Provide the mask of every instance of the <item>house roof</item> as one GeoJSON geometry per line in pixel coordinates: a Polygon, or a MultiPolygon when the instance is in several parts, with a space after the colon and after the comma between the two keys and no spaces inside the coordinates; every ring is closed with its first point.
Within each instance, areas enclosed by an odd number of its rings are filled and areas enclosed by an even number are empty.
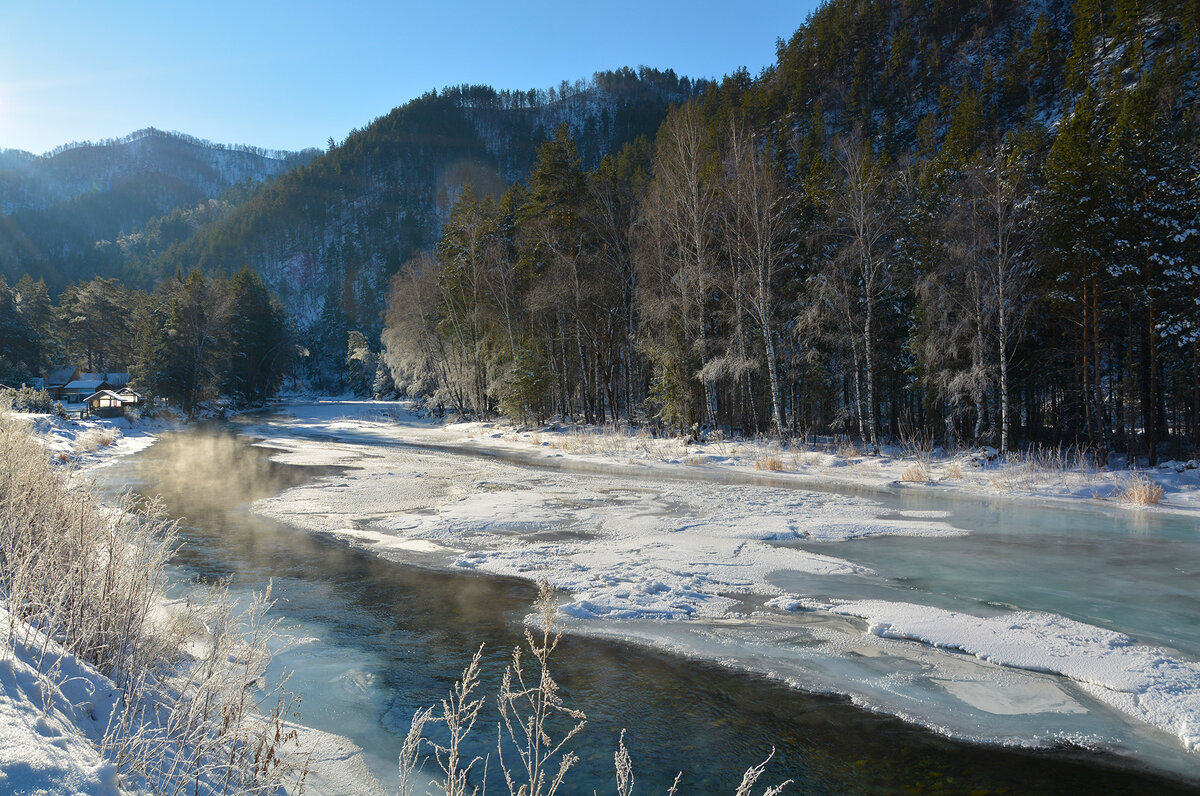
{"type": "Polygon", "coordinates": [[[128,384],[130,380],[130,374],[127,372],[99,372],[95,373],[83,373],[79,376],[81,380],[97,380],[102,381],[115,388],[124,386],[128,384]]]}
{"type": "Polygon", "coordinates": [[[90,403],[94,399],[102,397],[107,397],[122,403],[128,402],[123,396],[122,396],[110,390],[102,389],[87,397],[85,400],[90,403]]]}
{"type": "Polygon", "coordinates": [[[82,378],[68,383],[62,389],[67,390],[90,391],[94,392],[102,389],[106,389],[110,386],[105,380],[85,379],[82,378]]]}
{"type": "Polygon", "coordinates": [[[52,370],[45,375],[45,382],[46,386],[61,386],[66,384],[72,380],[79,368],[72,366],[63,366],[52,370]]]}

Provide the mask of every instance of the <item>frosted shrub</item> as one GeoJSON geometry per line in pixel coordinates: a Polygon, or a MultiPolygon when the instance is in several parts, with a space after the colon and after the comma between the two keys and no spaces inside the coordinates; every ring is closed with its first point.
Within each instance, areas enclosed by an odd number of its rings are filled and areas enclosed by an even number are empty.
{"type": "Polygon", "coordinates": [[[569,770],[578,760],[577,755],[565,747],[587,725],[584,712],[566,706],[550,671],[549,660],[561,640],[561,630],[555,627],[554,619],[557,608],[552,589],[547,581],[541,580],[535,607],[542,618],[537,634],[526,627],[525,640],[533,661],[529,666],[522,659],[522,648],[514,647],[512,661],[505,671],[497,702],[507,737],[521,764],[512,770],[504,763],[503,744],[498,748],[500,764],[510,791],[525,796],[553,796],[561,786],[569,770]],[[564,718],[569,726],[557,738],[551,735],[551,726],[564,718]]]}
{"type": "MultiPolygon", "coordinates": [[[[496,753],[509,796],[552,796],[567,786],[568,773],[579,758],[567,745],[586,728],[586,714],[566,704],[550,671],[550,660],[561,639],[562,632],[555,622],[557,608],[552,587],[543,578],[535,605],[540,621],[536,629],[525,629],[525,647],[515,647],[495,700],[500,716],[496,753]]],[[[461,755],[464,740],[472,732],[485,703],[485,697],[476,696],[482,647],[476,653],[447,699],[442,701],[440,716],[433,706],[416,711],[398,759],[402,796],[412,794],[426,762],[433,760],[442,775],[430,784],[449,796],[470,796],[487,792],[487,761],[478,756],[466,762],[461,755]],[[440,743],[426,738],[426,726],[443,724],[440,743]],[[481,761],[484,765],[477,784],[472,783],[470,774],[481,761]]],[[[623,730],[614,759],[619,796],[631,796],[634,779],[632,757],[625,745],[623,730]]],[[[774,749],[765,761],[746,770],[735,796],[748,796],[774,754],[774,749]]],[[[762,796],[777,796],[792,780],[765,789],[762,796]]],[[[668,796],[677,794],[682,772],[668,791],[668,796]]]]}
{"type": "Polygon", "coordinates": [[[59,417],[65,417],[66,413],[61,403],[53,400],[46,390],[27,387],[23,387],[16,389],[5,387],[0,387],[0,406],[14,411],[43,414],[52,414],[59,417]]]}
{"type": "Polygon", "coordinates": [[[293,738],[283,726],[291,704],[280,690],[260,695],[257,686],[269,660],[268,643],[273,626],[264,620],[268,597],[262,594],[248,612],[238,613],[226,592],[217,589],[205,603],[170,622],[155,621],[150,615],[165,582],[165,567],[175,540],[175,526],[158,505],[125,498],[116,506],[103,506],[87,485],[72,487],[70,469],[56,466],[24,426],[0,411],[0,569],[0,601],[7,606],[9,645],[43,651],[35,660],[47,690],[60,686],[56,661],[44,654],[51,640],[113,680],[123,693],[99,747],[131,788],[159,793],[271,793],[286,781],[298,786],[304,781],[305,761],[284,749],[293,738]],[[206,628],[197,640],[205,652],[192,657],[182,647],[190,628],[206,628]],[[258,701],[266,700],[265,716],[258,701]]]}
{"type": "Polygon", "coordinates": [[[110,429],[95,428],[88,431],[78,437],[75,442],[75,449],[78,454],[87,453],[112,444],[116,438],[116,432],[110,429]]]}

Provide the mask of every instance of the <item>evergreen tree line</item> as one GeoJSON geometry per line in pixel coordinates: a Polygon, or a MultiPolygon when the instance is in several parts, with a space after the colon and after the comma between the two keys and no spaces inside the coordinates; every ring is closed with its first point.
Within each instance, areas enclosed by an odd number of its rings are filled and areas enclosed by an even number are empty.
{"type": "Polygon", "coordinates": [[[203,402],[225,395],[239,406],[260,405],[275,393],[295,361],[297,351],[290,323],[281,305],[252,270],[244,268],[231,276],[205,276],[199,270],[161,282],[154,291],[130,290],[114,279],[99,278],[69,285],[54,304],[43,280],[24,275],[12,288],[0,276],[0,383],[16,386],[57,367],[72,364],[92,373],[130,372],[132,386],[147,397],[162,397],[192,415],[203,402]]]}
{"type": "Polygon", "coordinates": [[[670,112],[652,143],[641,138],[587,170],[566,127],[542,147],[527,179],[496,198],[467,189],[456,199],[435,249],[406,263],[392,282],[382,352],[400,390],[477,417],[497,412],[529,420],[558,416],[592,422],[647,421],[679,429],[720,427],[743,433],[843,433],[870,443],[911,436],[967,444],[1071,444],[1156,458],[1165,443],[1180,451],[1200,442],[1200,123],[1197,113],[1198,11],[1187,4],[1107,4],[1079,0],[1066,23],[1040,12],[1027,35],[1002,42],[1011,57],[930,89],[919,65],[938,56],[936,43],[972,36],[967,9],[911,16],[897,3],[830,3],[781,50],[780,65],[754,81],[741,72],[670,112]],[[810,74],[821,62],[842,64],[842,77],[810,74]],[[905,93],[940,97],[936,107],[906,100],[905,93]]]}

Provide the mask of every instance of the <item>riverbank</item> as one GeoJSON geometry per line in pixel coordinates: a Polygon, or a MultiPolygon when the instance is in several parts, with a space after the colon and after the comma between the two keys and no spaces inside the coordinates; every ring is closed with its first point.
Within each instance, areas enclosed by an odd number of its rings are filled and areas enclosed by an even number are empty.
{"type": "Polygon", "coordinates": [[[13,412],[8,415],[17,422],[27,424],[30,432],[45,449],[56,464],[74,466],[85,472],[92,468],[110,465],[121,457],[136,453],[152,445],[162,432],[179,426],[179,421],[172,418],[130,420],[125,418],[95,418],[84,420],[57,417],[53,415],[13,412]]]}
{"type": "MultiPolygon", "coordinates": [[[[562,608],[574,632],[617,637],[768,674],[806,690],[843,695],[872,710],[895,714],[953,737],[988,743],[1041,747],[1066,743],[1104,749],[1180,773],[1194,769],[1200,671],[1191,639],[1173,639],[1154,627],[1097,627],[1095,618],[1063,606],[916,592],[883,566],[867,566],[844,550],[894,541],[926,551],[953,550],[990,537],[955,516],[982,499],[1039,510],[1050,495],[999,493],[992,480],[1005,472],[986,461],[954,489],[911,489],[901,476],[915,463],[900,456],[854,457],[816,451],[782,453],[797,458],[794,472],[773,469],[768,447],[715,442],[702,446],[626,435],[620,446],[605,435],[485,424],[440,425],[396,404],[340,401],[288,406],[289,419],[256,421],[246,428],[288,464],[335,465],[341,472],[255,504],[258,511],[406,563],[534,579],[543,575],[570,596],[562,608]],[[807,639],[801,646],[778,643],[781,636],[807,639]]],[[[1189,522],[1160,509],[1134,511],[1087,495],[1084,480],[1107,482],[1105,474],[1063,472],[1039,482],[1059,500],[1099,509],[1116,529],[1126,521],[1189,522]]],[[[1168,478],[1167,506],[1176,512],[1191,512],[1191,472],[1168,478]]]]}
{"type": "Polygon", "coordinates": [[[304,780],[308,793],[383,793],[362,763],[360,750],[347,739],[295,724],[285,694],[273,708],[271,689],[249,701],[243,695],[266,668],[272,627],[255,608],[243,613],[211,589],[168,600],[162,591],[162,567],[171,548],[172,529],[153,516],[144,518],[128,505],[102,505],[90,488],[92,475],[154,444],[160,435],[180,426],[176,421],[71,420],[45,415],[7,413],[0,417],[10,492],[3,495],[4,600],[0,600],[0,792],[112,794],[160,788],[180,777],[201,791],[304,780]],[[102,641],[115,633],[122,639],[122,658],[114,660],[102,641]],[[42,586],[29,580],[31,569],[71,572],[70,578],[47,573],[42,586]],[[238,751],[257,747],[268,756],[253,764],[238,751]],[[8,610],[14,604],[42,606],[19,616],[8,610]],[[257,745],[266,732],[276,739],[266,747],[257,745]],[[20,561],[21,550],[33,550],[33,559],[20,561]],[[70,651],[78,646],[94,661],[70,651]],[[58,517],[59,506],[75,518],[58,517]],[[62,533],[72,524],[79,533],[62,533]],[[61,587],[77,578],[79,586],[61,587]]]}

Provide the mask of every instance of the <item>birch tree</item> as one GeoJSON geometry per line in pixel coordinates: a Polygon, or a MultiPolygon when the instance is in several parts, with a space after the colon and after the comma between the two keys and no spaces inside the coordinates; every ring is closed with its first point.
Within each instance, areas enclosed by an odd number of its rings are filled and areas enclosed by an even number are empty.
{"type": "Polygon", "coordinates": [[[654,175],[644,207],[650,217],[644,221],[661,239],[650,244],[664,258],[656,264],[666,269],[658,283],[663,288],[654,299],[671,306],[682,324],[682,339],[691,351],[696,367],[686,378],[700,380],[703,391],[702,418],[711,424],[714,420],[715,389],[712,380],[701,375],[710,357],[709,302],[714,280],[715,234],[714,218],[719,198],[715,181],[714,142],[695,105],[690,104],[671,109],[655,144],[654,175]]]}
{"type": "Polygon", "coordinates": [[[865,385],[865,436],[873,448],[877,449],[879,427],[876,388],[877,349],[876,326],[878,311],[889,289],[886,259],[892,246],[893,220],[888,193],[888,179],[871,146],[856,132],[835,143],[835,156],[840,182],[831,202],[831,212],[842,243],[833,259],[836,282],[849,290],[850,305],[857,313],[852,326],[862,357],[862,368],[865,385]]]}
{"type": "Polygon", "coordinates": [[[776,348],[776,272],[787,251],[788,226],[784,191],[779,174],[767,153],[760,149],[755,139],[735,121],[731,120],[726,159],[727,170],[724,185],[731,257],[742,264],[750,282],[749,290],[767,369],[770,394],[772,431],[782,439],[785,429],[780,370],[776,348]]]}

